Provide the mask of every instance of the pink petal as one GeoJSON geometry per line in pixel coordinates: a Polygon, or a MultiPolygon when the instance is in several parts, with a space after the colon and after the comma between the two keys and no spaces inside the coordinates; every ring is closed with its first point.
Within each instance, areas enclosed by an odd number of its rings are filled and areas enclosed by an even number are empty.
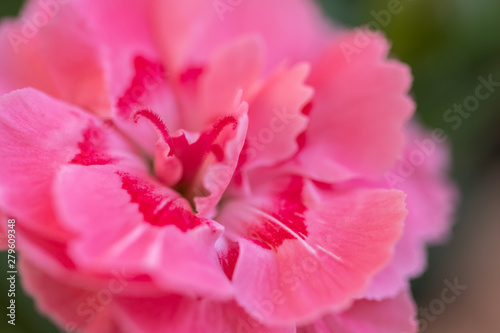
{"type": "Polygon", "coordinates": [[[98,164],[118,164],[139,169],[145,169],[142,161],[138,159],[127,144],[113,130],[80,109],[58,101],[33,89],[27,88],[0,97],[0,158],[3,162],[0,166],[0,204],[5,213],[18,219],[25,227],[56,238],[66,234],[58,225],[52,206],[51,189],[57,170],[64,165],[72,163],[85,165],[98,164]]]}
{"type": "Polygon", "coordinates": [[[134,61],[139,55],[153,62],[158,62],[157,52],[154,46],[153,36],[150,26],[150,1],[134,0],[109,0],[105,1],[95,0],[73,0],[79,11],[87,20],[95,32],[95,40],[99,41],[106,57],[106,66],[109,77],[109,93],[116,98],[120,98],[129,85],[134,76],[134,61]]]}
{"type": "Polygon", "coordinates": [[[35,266],[40,270],[47,272],[58,279],[87,290],[99,290],[108,288],[111,281],[118,279],[127,286],[119,293],[128,296],[135,296],[140,295],[145,297],[151,295],[157,295],[158,291],[158,287],[153,283],[150,277],[143,275],[132,274],[122,267],[106,273],[102,272],[93,272],[76,265],[73,260],[68,254],[69,248],[67,244],[48,239],[27,231],[20,227],[17,230],[16,246],[18,250],[22,252],[24,258],[35,266]]]}
{"type": "Polygon", "coordinates": [[[312,319],[327,309],[343,307],[366,288],[372,276],[385,265],[391,257],[393,248],[400,235],[406,212],[404,205],[404,194],[398,191],[367,189],[328,191],[320,190],[310,183],[297,178],[284,187],[280,182],[270,186],[273,192],[247,199],[227,203],[217,218],[230,232],[239,235],[240,254],[234,270],[233,278],[238,302],[251,313],[260,313],[265,316],[266,322],[278,324],[293,321],[304,322],[312,319]],[[286,188],[281,192],[275,193],[279,188],[286,188]]]}
{"type": "Polygon", "coordinates": [[[28,39],[23,36],[22,30],[23,22],[10,19],[4,19],[0,25],[0,51],[2,58],[0,62],[0,70],[2,74],[0,77],[0,96],[14,90],[23,88],[28,86],[42,90],[57,97],[58,91],[51,79],[46,65],[39,50],[39,38],[28,39]],[[29,66],[24,65],[29,63],[29,66]]]}
{"type": "MultiPolygon", "coordinates": [[[[100,302],[96,296],[100,290],[94,291],[75,286],[63,280],[55,278],[44,271],[37,268],[27,260],[21,260],[20,269],[22,273],[22,284],[25,289],[35,300],[37,308],[43,313],[47,315],[57,323],[66,331],[74,331],[82,329],[82,333],[120,333],[116,324],[109,311],[107,302],[100,302]]],[[[106,288],[101,290],[109,292],[106,288]]],[[[109,298],[101,298],[107,301],[109,298]]]]}
{"type": "Polygon", "coordinates": [[[118,301],[117,317],[126,333],[153,333],[168,332],[183,333],[206,332],[229,333],[237,332],[254,333],[295,333],[295,325],[287,325],[280,327],[270,327],[263,324],[259,318],[253,318],[234,302],[216,302],[206,299],[195,299],[177,295],[170,295],[161,297],[145,299],[123,298],[118,301]]]}
{"type": "Polygon", "coordinates": [[[154,111],[164,122],[169,130],[174,131],[180,128],[181,116],[176,100],[171,87],[168,83],[165,71],[161,64],[152,61],[143,57],[139,56],[133,60],[135,70],[133,78],[130,79],[128,87],[122,92],[116,103],[116,107],[113,113],[112,117],[115,122],[126,135],[138,143],[147,152],[151,155],[154,155],[155,149],[155,145],[158,140],[158,136],[152,128],[150,123],[144,122],[134,122],[133,116],[136,112],[146,109],[154,111]]]}
{"type": "Polygon", "coordinates": [[[109,279],[105,285],[99,288],[89,288],[88,284],[69,279],[63,280],[50,275],[26,260],[22,260],[21,266],[23,287],[35,298],[37,307],[60,325],[60,327],[72,331],[79,329],[84,333],[112,333],[125,332],[129,333],[142,332],[148,333],[161,332],[191,333],[205,331],[209,326],[211,332],[231,333],[240,330],[251,333],[295,333],[295,324],[282,327],[270,327],[263,325],[259,318],[254,318],[249,315],[233,301],[221,302],[205,299],[196,299],[185,296],[167,295],[158,292],[150,298],[134,298],[126,295],[126,291],[129,287],[129,282],[117,277],[109,279]]]}
{"type": "Polygon", "coordinates": [[[55,97],[72,103],[99,115],[109,115],[111,105],[107,87],[106,74],[104,59],[93,31],[88,22],[73,3],[69,3],[62,5],[56,2],[51,14],[42,8],[39,2],[31,1],[24,9],[22,13],[22,20],[5,26],[6,33],[16,40],[9,47],[6,45],[0,46],[5,51],[0,66],[6,69],[3,73],[0,87],[4,86],[4,93],[16,89],[28,87],[34,87],[50,94],[55,97]],[[42,27],[37,27],[38,22],[46,22],[42,27]],[[63,45],[65,52],[60,52],[63,45]]]}
{"type": "Polygon", "coordinates": [[[415,319],[416,313],[416,309],[409,292],[402,292],[393,298],[385,299],[381,301],[375,301],[361,300],[354,302],[352,306],[347,310],[339,314],[333,313],[326,315],[312,324],[298,328],[297,333],[382,333],[417,333],[417,327],[415,319]]]}
{"type": "Polygon", "coordinates": [[[262,70],[263,54],[261,42],[256,36],[250,37],[242,37],[216,50],[213,56],[208,63],[204,72],[200,78],[199,104],[195,111],[197,116],[191,116],[186,125],[186,129],[199,131],[213,123],[218,119],[228,114],[237,107],[239,103],[238,95],[241,90],[241,101],[248,101],[255,89],[260,79],[262,70]]]}
{"type": "MultiPolygon", "coordinates": [[[[58,90],[58,98],[69,102],[89,111],[101,116],[109,116],[111,109],[111,102],[108,88],[107,75],[103,53],[96,41],[96,35],[77,7],[66,3],[55,16],[51,18],[49,23],[39,32],[41,57],[49,68],[49,74],[58,90]],[[61,47],[64,47],[64,52],[61,52],[61,47]]],[[[41,13],[38,7],[35,12],[41,13]]]]}
{"type": "Polygon", "coordinates": [[[312,97],[313,93],[312,89],[304,84],[306,78],[309,72],[309,67],[305,64],[301,64],[288,69],[283,66],[274,72],[251,102],[249,110],[249,125],[245,163],[253,166],[272,165],[287,158],[292,157],[298,150],[296,138],[307,128],[308,118],[302,114],[302,110],[312,97]]]}
{"type": "Polygon", "coordinates": [[[407,67],[397,62],[386,60],[389,48],[387,42],[380,36],[373,38],[368,46],[364,48],[349,63],[342,49],[343,45],[355,45],[355,33],[350,33],[337,40],[324,54],[320,61],[314,66],[308,83],[315,89],[310,116],[311,120],[305,135],[305,146],[298,158],[298,165],[295,169],[316,179],[329,183],[357,177],[377,178],[392,167],[401,153],[404,143],[403,126],[413,112],[414,104],[407,94],[411,83],[411,76],[407,67]]]}
{"type": "Polygon", "coordinates": [[[200,218],[191,213],[189,204],[176,193],[156,183],[145,175],[128,173],[108,166],[86,167],[72,166],[61,170],[55,192],[61,220],[78,236],[70,245],[69,254],[82,269],[98,272],[108,272],[118,269],[125,269],[131,274],[146,274],[152,277],[154,282],[163,288],[191,294],[208,294],[219,297],[226,297],[232,293],[232,289],[219,263],[214,247],[214,243],[222,232],[222,228],[212,221],[200,218]]]}
{"type": "MultiPolygon", "coordinates": [[[[408,219],[408,232],[429,242],[440,242],[447,237],[450,230],[450,224],[455,206],[458,200],[457,188],[451,182],[448,175],[450,159],[448,146],[435,140],[431,133],[413,125],[408,131],[408,142],[403,155],[403,160],[412,162],[416,152],[425,157],[421,165],[414,164],[414,172],[402,182],[392,185],[408,194],[408,206],[411,210],[408,219]]],[[[397,169],[405,162],[400,161],[392,171],[397,173],[397,169]]]]}
{"type": "MultiPolygon", "coordinates": [[[[224,157],[222,161],[217,161],[213,162],[207,166],[205,172],[202,177],[202,187],[207,192],[204,196],[200,195],[194,197],[195,206],[197,211],[200,216],[213,216],[215,207],[219,202],[232,179],[234,173],[238,164],[238,160],[243,147],[246,136],[248,125],[248,118],[245,111],[241,110],[237,112],[243,114],[238,120],[238,124],[231,139],[231,137],[223,144],[224,148],[224,157]]],[[[246,110],[247,104],[241,104],[240,109],[246,110]]]]}
{"type": "Polygon", "coordinates": [[[406,281],[421,274],[426,266],[426,245],[442,241],[448,234],[452,220],[453,209],[457,201],[456,189],[450,182],[447,175],[449,157],[446,152],[445,146],[433,138],[433,136],[414,125],[408,129],[408,142],[401,160],[390,172],[385,175],[383,185],[397,188],[408,194],[407,201],[409,213],[405,223],[403,236],[396,246],[395,255],[389,266],[375,277],[370,288],[364,296],[368,298],[379,299],[393,296],[402,290],[406,285],[406,281]],[[419,161],[419,166],[410,161],[419,161]]]}
{"type": "Polygon", "coordinates": [[[268,51],[268,64],[270,69],[283,61],[283,54],[291,61],[309,60],[316,56],[331,31],[317,7],[309,0],[276,0],[271,2],[263,0],[243,1],[236,6],[223,1],[202,0],[172,1],[154,0],[155,6],[153,10],[154,24],[157,40],[164,59],[166,66],[174,72],[179,73],[181,69],[194,64],[205,63],[215,48],[237,37],[247,34],[255,34],[263,37],[265,45],[268,51]],[[284,35],[284,31],[293,32],[284,35]],[[282,11],[286,7],[287,13],[282,11]],[[224,13],[224,8],[229,9],[224,13]]]}
{"type": "Polygon", "coordinates": [[[0,42],[0,49],[3,56],[0,62],[0,68],[3,74],[0,80],[0,94],[24,87],[34,87],[55,97],[70,102],[102,116],[110,116],[114,99],[118,100],[129,85],[134,76],[134,59],[138,56],[151,58],[155,55],[153,39],[148,21],[148,13],[149,7],[146,1],[131,0],[109,1],[104,2],[96,0],[75,0],[70,3],[55,2],[50,6],[43,7],[40,2],[30,1],[23,10],[21,20],[6,22],[2,25],[0,34],[5,37],[0,42]],[[40,27],[28,24],[28,29],[25,22],[34,23],[45,18],[47,23],[40,27]],[[66,52],[59,52],[61,44],[66,52]],[[78,76],[80,80],[73,79],[78,76]]]}
{"type": "MultiPolygon", "coordinates": [[[[400,240],[396,245],[394,252],[394,256],[388,265],[376,275],[373,278],[369,287],[361,297],[373,300],[383,300],[384,298],[393,297],[406,288],[409,280],[419,275],[426,266],[426,248],[423,242],[415,241],[409,233],[405,230],[400,240]]],[[[408,224],[408,218],[405,222],[405,229],[408,224]]]]}
{"type": "Polygon", "coordinates": [[[167,143],[166,143],[161,140],[157,140],[157,147],[154,159],[154,168],[155,176],[163,183],[168,186],[173,186],[179,182],[182,178],[183,172],[183,166],[181,161],[175,156],[170,155],[171,150],[167,143]]]}

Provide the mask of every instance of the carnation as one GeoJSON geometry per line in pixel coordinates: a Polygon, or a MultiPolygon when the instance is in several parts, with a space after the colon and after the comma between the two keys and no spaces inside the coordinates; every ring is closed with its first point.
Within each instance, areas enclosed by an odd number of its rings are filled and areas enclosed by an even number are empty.
{"type": "MultiPolygon", "coordinates": [[[[23,286],[34,299],[38,309],[67,332],[285,333],[300,332],[393,333],[416,332],[415,307],[408,282],[426,269],[425,246],[447,238],[456,194],[447,176],[447,147],[411,118],[416,106],[409,95],[412,79],[409,67],[389,57],[390,45],[382,34],[365,29],[352,31],[329,23],[312,0],[247,1],[173,0],[50,0],[28,1],[19,19],[5,20],[0,25],[0,160],[0,220],[16,219],[16,250],[20,255],[19,271],[23,286]],[[401,174],[402,164],[410,164],[412,171],[401,174]]],[[[2,247],[6,248],[7,223],[2,222],[2,247]]]]}

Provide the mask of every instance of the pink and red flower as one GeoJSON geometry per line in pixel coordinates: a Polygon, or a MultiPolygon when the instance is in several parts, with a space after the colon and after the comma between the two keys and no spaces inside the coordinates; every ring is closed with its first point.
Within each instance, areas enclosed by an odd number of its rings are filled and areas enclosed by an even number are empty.
{"type": "Polygon", "coordinates": [[[372,33],[370,43],[348,62],[340,45],[355,42],[355,33],[328,26],[311,0],[244,1],[222,18],[210,0],[125,0],[75,0],[63,4],[34,37],[22,41],[23,25],[43,9],[33,0],[22,11],[23,20],[3,21],[0,66],[0,210],[16,220],[23,283],[40,309],[68,331],[149,333],[160,332],[353,332],[415,332],[414,309],[407,282],[425,268],[425,245],[445,237],[453,206],[454,188],[446,181],[444,149],[439,146],[412,175],[392,189],[384,180],[384,174],[396,167],[398,159],[415,149],[413,142],[427,134],[408,122],[415,106],[408,95],[412,77],[407,66],[388,58],[389,45],[381,35],[372,33]]]}

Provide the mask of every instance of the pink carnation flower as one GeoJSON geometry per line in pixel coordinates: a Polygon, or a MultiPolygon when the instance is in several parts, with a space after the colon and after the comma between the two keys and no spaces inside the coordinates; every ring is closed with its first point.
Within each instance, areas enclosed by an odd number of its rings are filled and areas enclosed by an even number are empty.
{"type": "Polygon", "coordinates": [[[407,66],[388,58],[389,45],[382,36],[371,32],[368,44],[347,56],[344,45],[355,45],[359,34],[330,26],[310,0],[245,1],[174,0],[56,0],[28,2],[19,20],[6,20],[1,24],[0,59],[0,209],[5,217],[16,218],[17,247],[22,254],[20,268],[23,285],[33,297],[39,309],[67,331],[147,333],[312,332],[387,333],[416,332],[415,309],[407,282],[425,268],[425,245],[446,237],[454,196],[453,187],[446,181],[446,150],[415,126],[405,129],[415,106],[408,95],[412,77],[407,66]],[[410,175],[398,175],[398,162],[420,148],[422,140],[432,149],[410,175]]]}

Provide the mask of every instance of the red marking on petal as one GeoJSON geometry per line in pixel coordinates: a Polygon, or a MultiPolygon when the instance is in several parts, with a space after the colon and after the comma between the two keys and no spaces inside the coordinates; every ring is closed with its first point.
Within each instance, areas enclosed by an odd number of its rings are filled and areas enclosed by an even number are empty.
{"type": "Polygon", "coordinates": [[[103,130],[93,124],[92,124],[83,131],[83,140],[77,144],[79,149],[80,149],[80,153],[75,156],[70,163],[76,164],[87,165],[85,166],[94,165],[104,165],[109,164],[113,162],[112,158],[106,154],[105,149],[105,140],[103,130]]]}
{"type": "Polygon", "coordinates": [[[239,252],[240,252],[238,243],[228,241],[228,247],[226,251],[222,253],[219,253],[219,261],[227,277],[231,280],[233,275],[236,263],[239,256],[239,252]]]}
{"type": "Polygon", "coordinates": [[[152,79],[159,83],[166,80],[166,74],[164,69],[161,64],[150,61],[143,57],[139,56],[134,59],[135,76],[133,78],[129,87],[118,101],[117,105],[121,116],[126,119],[129,118],[134,108],[139,107],[144,104],[140,101],[144,98],[144,94],[149,90],[147,86],[148,80],[152,79]]]}
{"type": "MultiPolygon", "coordinates": [[[[301,150],[306,146],[306,131],[304,131],[297,137],[297,141],[299,148],[298,152],[297,153],[301,150]]],[[[307,116],[309,116],[312,110],[313,105],[312,101],[305,105],[301,111],[301,113],[307,116]]]]}
{"type": "Polygon", "coordinates": [[[272,208],[266,210],[262,209],[257,215],[259,223],[252,223],[247,232],[247,238],[266,249],[278,249],[286,239],[296,239],[300,238],[305,240],[308,235],[307,227],[305,221],[304,214],[307,208],[302,201],[303,180],[299,177],[293,177],[289,185],[283,192],[279,193],[277,197],[273,202],[272,208]]]}
{"type": "Polygon", "coordinates": [[[203,72],[205,68],[201,67],[191,67],[184,71],[180,76],[180,82],[183,84],[195,83],[203,72]]]}
{"type": "Polygon", "coordinates": [[[224,152],[221,146],[219,145],[212,145],[211,150],[212,152],[215,156],[218,162],[222,162],[224,159],[224,152]]]}
{"type": "Polygon", "coordinates": [[[312,110],[313,105],[312,101],[308,103],[303,107],[302,111],[301,109],[302,114],[309,116],[312,110]]]}
{"type": "Polygon", "coordinates": [[[160,194],[155,186],[139,178],[131,176],[130,174],[120,172],[117,174],[121,177],[122,183],[122,187],[131,197],[131,201],[139,205],[139,210],[144,217],[144,220],[152,225],[157,226],[175,225],[184,232],[196,228],[202,224],[202,220],[186,209],[175,203],[177,198],[160,194]]]}
{"type": "Polygon", "coordinates": [[[299,148],[297,153],[299,153],[306,145],[306,133],[304,132],[297,137],[297,141],[298,147],[299,148]]]}

